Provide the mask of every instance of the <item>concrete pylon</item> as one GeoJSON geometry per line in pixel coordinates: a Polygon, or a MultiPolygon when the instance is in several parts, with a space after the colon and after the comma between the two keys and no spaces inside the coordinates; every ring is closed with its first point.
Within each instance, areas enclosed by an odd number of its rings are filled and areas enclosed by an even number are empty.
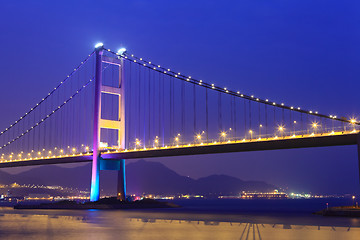
{"type": "MultiPolygon", "coordinates": [[[[125,125],[125,114],[126,110],[125,99],[125,87],[124,64],[124,60],[122,57],[120,60],[120,64],[121,64],[119,69],[120,73],[119,72],[120,79],[119,83],[120,93],[120,104],[119,115],[120,127],[118,137],[119,137],[118,142],[119,148],[124,149],[126,148],[125,125]]],[[[118,177],[117,198],[122,201],[126,201],[126,184],[125,163],[125,159],[121,159],[120,162],[120,168],[118,172],[118,177]]]]}
{"type": "Polygon", "coordinates": [[[126,199],[126,182],[125,165],[125,160],[123,159],[121,160],[120,161],[120,168],[118,172],[118,177],[117,194],[117,199],[121,201],[125,201],[126,199]]]}
{"type": "Polygon", "coordinates": [[[358,154],[358,161],[359,175],[359,183],[360,181],[360,134],[357,135],[357,140],[358,154]]]}
{"type": "Polygon", "coordinates": [[[118,171],[118,188],[117,199],[124,201],[126,198],[125,163],[124,159],[116,161],[112,164],[108,161],[101,158],[100,153],[100,135],[101,129],[112,129],[118,131],[117,149],[125,149],[125,81],[123,68],[124,60],[121,58],[116,58],[105,56],[103,56],[103,46],[95,48],[96,54],[95,85],[94,117],[93,150],[92,173],[90,201],[98,201],[100,196],[99,177],[100,170],[116,170],[118,171]],[[119,101],[119,104],[117,120],[101,119],[101,97],[102,93],[117,96],[119,101]],[[113,65],[118,67],[119,71],[118,86],[107,86],[102,84],[102,63],[113,65]],[[100,163],[103,163],[101,169],[100,163]]]}
{"type": "Polygon", "coordinates": [[[100,168],[100,153],[99,149],[100,139],[100,130],[101,104],[101,97],[102,75],[102,65],[103,45],[97,45],[95,50],[96,54],[95,78],[94,108],[93,132],[93,150],[92,171],[91,184],[90,197],[90,201],[98,201],[100,196],[99,178],[100,168]]]}

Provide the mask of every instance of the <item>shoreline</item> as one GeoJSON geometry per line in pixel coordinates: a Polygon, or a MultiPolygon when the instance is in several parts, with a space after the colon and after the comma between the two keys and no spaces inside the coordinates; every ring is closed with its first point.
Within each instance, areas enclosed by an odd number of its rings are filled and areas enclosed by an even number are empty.
{"type": "Polygon", "coordinates": [[[350,206],[339,206],[337,207],[329,207],[331,208],[321,210],[314,213],[316,215],[328,216],[345,217],[360,217],[360,207],[350,206]]]}

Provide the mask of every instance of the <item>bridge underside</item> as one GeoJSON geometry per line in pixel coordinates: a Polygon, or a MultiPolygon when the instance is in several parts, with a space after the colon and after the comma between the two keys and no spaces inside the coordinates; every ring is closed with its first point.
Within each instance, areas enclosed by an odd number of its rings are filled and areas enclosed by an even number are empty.
{"type": "MultiPolygon", "coordinates": [[[[345,135],[313,137],[297,138],[292,139],[290,138],[266,141],[266,140],[250,142],[229,143],[219,144],[213,144],[197,146],[171,148],[167,148],[144,150],[121,152],[116,152],[104,153],[100,156],[105,160],[133,159],[146,158],[154,158],[174,156],[179,156],[205,154],[225,153],[238,152],[257,151],[272,150],[287,149],[334,146],[356,145],[357,143],[358,134],[345,134],[345,135]]],[[[30,160],[6,162],[0,162],[0,168],[27,166],[73,163],[90,162],[92,161],[92,155],[79,156],[58,158],[49,158],[34,160],[30,160]]]]}

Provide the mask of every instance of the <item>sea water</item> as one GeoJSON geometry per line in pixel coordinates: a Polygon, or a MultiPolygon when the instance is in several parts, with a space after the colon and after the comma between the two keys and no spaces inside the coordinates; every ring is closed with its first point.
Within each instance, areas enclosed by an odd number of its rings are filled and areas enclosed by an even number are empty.
{"type": "Polygon", "coordinates": [[[302,199],[270,200],[250,200],[228,199],[200,200],[173,200],[172,202],[183,206],[182,208],[166,209],[126,210],[17,210],[7,207],[0,208],[0,239],[97,239],[131,239],[135,240],[152,239],[263,239],[347,239],[360,239],[360,218],[332,217],[327,217],[311,214],[315,211],[325,208],[327,203],[331,206],[352,204],[350,199],[302,199]]]}

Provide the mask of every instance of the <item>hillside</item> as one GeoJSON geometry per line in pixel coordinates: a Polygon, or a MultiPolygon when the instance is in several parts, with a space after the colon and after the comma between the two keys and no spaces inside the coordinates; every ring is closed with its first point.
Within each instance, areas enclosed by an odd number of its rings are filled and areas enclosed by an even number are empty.
{"type": "MultiPolygon", "coordinates": [[[[130,194],[141,194],[145,193],[158,194],[198,194],[207,195],[212,194],[235,195],[242,191],[267,191],[272,190],[277,187],[270,184],[258,181],[244,181],[234,177],[223,175],[213,175],[196,180],[188,177],[182,176],[158,162],[151,162],[140,160],[126,165],[127,181],[127,192],[130,194]]],[[[0,170],[0,184],[10,184],[16,182],[20,184],[55,185],[66,187],[77,188],[83,190],[89,190],[90,182],[91,165],[88,164],[84,166],[72,168],[64,168],[52,165],[35,168],[19,174],[9,174],[0,170]]],[[[116,189],[117,173],[114,171],[101,171],[100,184],[103,193],[110,194],[115,194],[116,189]]]]}

